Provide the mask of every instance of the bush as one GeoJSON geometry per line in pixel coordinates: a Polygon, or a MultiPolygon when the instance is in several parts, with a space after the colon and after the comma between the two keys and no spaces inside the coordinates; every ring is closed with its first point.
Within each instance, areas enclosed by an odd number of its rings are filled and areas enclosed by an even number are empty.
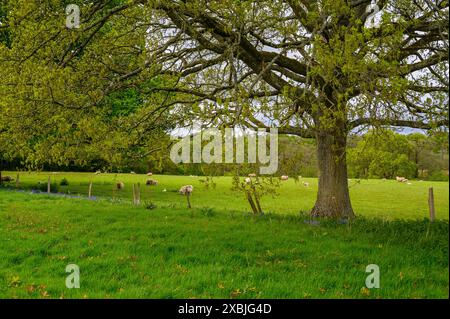
{"type": "Polygon", "coordinates": [[[449,181],[449,176],[445,174],[441,171],[433,171],[427,178],[427,180],[432,181],[449,181]]]}
{"type": "Polygon", "coordinates": [[[60,186],[68,186],[69,184],[68,180],[65,178],[63,178],[60,183],[60,186]]]}

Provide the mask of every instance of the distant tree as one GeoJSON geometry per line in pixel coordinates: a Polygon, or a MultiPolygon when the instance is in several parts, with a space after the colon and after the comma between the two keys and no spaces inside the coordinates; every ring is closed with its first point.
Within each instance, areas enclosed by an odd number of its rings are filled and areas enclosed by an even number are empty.
{"type": "Polygon", "coordinates": [[[348,159],[350,174],[359,178],[393,178],[396,176],[403,176],[409,178],[415,177],[416,171],[416,163],[408,158],[413,149],[406,136],[395,133],[389,130],[385,131],[372,131],[366,134],[356,146],[348,151],[348,159]]]}
{"type": "Polygon", "coordinates": [[[412,145],[412,159],[416,165],[417,170],[414,177],[419,177],[419,170],[425,169],[424,161],[423,160],[427,152],[432,146],[430,139],[426,135],[419,133],[408,134],[407,138],[412,145]]]}

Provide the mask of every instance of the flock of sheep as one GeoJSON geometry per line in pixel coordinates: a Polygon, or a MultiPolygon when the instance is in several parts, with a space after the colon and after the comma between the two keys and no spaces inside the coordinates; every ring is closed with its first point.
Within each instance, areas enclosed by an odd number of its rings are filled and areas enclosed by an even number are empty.
{"type": "MultiPolygon", "coordinates": [[[[178,193],[182,195],[190,195],[193,191],[194,187],[191,185],[184,185],[186,186],[182,186],[179,190],[178,193]]],[[[158,185],[158,181],[153,179],[149,179],[145,182],[147,186],[156,186],[158,185]]],[[[116,186],[117,190],[123,190],[125,186],[125,184],[121,181],[120,181],[116,183],[116,186]]],[[[154,174],[150,172],[146,174],[148,175],[146,176],[151,176],[154,174]]],[[[97,175],[102,174],[98,170],[95,174],[97,175]]],[[[131,174],[136,174],[133,172],[131,172],[131,174]]],[[[164,188],[163,192],[167,190],[165,189],[164,188]]]]}
{"type": "MultiPolygon", "coordinates": [[[[179,189],[178,193],[184,195],[190,195],[193,191],[193,185],[185,185],[179,189]]],[[[396,176],[396,181],[410,185],[412,185],[406,177],[396,176]]],[[[158,181],[153,179],[149,179],[145,182],[147,186],[158,186],[158,181]]],[[[11,182],[15,180],[10,176],[2,176],[1,179],[2,182],[11,182]]],[[[250,183],[252,178],[257,177],[256,173],[250,173],[245,180],[246,183],[250,183]]],[[[115,184],[118,191],[124,189],[125,185],[123,182],[120,181],[115,184]]],[[[279,177],[281,181],[287,181],[290,177],[287,175],[283,175],[279,177]]],[[[302,184],[305,187],[309,187],[310,183],[303,181],[302,184]]],[[[101,171],[96,171],[94,175],[98,175],[102,173],[101,171]]],[[[146,175],[150,177],[154,174],[150,172],[146,175]]],[[[135,172],[130,172],[131,174],[135,174],[135,172]]],[[[167,190],[162,190],[165,191],[167,190]]]]}

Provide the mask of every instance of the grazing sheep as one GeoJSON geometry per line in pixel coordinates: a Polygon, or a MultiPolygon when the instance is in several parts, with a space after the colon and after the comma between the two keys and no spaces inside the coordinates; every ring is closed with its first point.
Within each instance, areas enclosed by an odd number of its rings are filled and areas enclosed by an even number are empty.
{"type": "Polygon", "coordinates": [[[304,182],[302,183],[304,187],[308,187],[311,185],[307,182],[304,182]]]}
{"type": "Polygon", "coordinates": [[[402,177],[396,176],[396,180],[399,182],[407,182],[408,180],[404,177],[402,177]]]}
{"type": "Polygon", "coordinates": [[[116,187],[119,191],[120,190],[124,189],[124,185],[125,186],[123,182],[117,182],[116,187]]]}
{"type": "Polygon", "coordinates": [[[186,186],[182,186],[179,191],[179,194],[184,195],[190,195],[193,191],[193,186],[191,185],[184,185],[186,186]]]}
{"type": "Polygon", "coordinates": [[[154,186],[158,185],[158,181],[150,179],[146,181],[146,185],[149,186],[154,186]]]}
{"type": "Polygon", "coordinates": [[[149,172],[145,175],[150,176],[154,175],[153,174],[152,172],[149,172]]]}
{"type": "Polygon", "coordinates": [[[283,175],[279,178],[283,181],[287,181],[289,178],[287,175],[283,175]]]}
{"type": "Polygon", "coordinates": [[[1,181],[4,182],[12,182],[13,180],[14,179],[10,176],[3,176],[2,178],[1,176],[1,181]]]}
{"type": "Polygon", "coordinates": [[[193,191],[193,186],[191,185],[185,185],[180,188],[179,193],[186,196],[187,204],[188,208],[191,209],[191,207],[190,196],[193,191]]]}
{"type": "Polygon", "coordinates": [[[137,174],[133,171],[131,171],[130,174],[137,174]]]}
{"type": "Polygon", "coordinates": [[[244,180],[246,184],[250,184],[251,182],[252,181],[250,177],[246,177],[248,178],[244,178],[246,179],[244,180]]]}
{"type": "Polygon", "coordinates": [[[248,173],[248,177],[254,177],[258,176],[254,173],[250,173],[249,175],[248,173]]]}
{"type": "Polygon", "coordinates": [[[101,171],[97,171],[96,170],[95,175],[97,175],[101,174],[101,171]]]}

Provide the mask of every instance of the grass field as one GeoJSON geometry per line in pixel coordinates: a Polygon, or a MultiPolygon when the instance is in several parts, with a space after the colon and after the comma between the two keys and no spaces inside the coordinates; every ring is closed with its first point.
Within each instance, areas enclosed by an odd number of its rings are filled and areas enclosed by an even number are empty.
{"type": "MultiPolygon", "coordinates": [[[[38,182],[47,183],[47,178],[51,175],[51,181],[59,183],[64,177],[69,181],[69,186],[60,186],[60,191],[87,196],[89,181],[93,180],[93,196],[109,198],[114,196],[128,201],[132,201],[132,184],[141,182],[142,201],[150,201],[156,204],[171,204],[178,208],[186,208],[186,201],[184,197],[176,193],[182,185],[190,184],[194,186],[194,192],[192,196],[192,205],[197,208],[208,207],[224,211],[251,211],[242,194],[231,191],[231,177],[218,177],[213,179],[217,187],[207,189],[200,181],[201,177],[177,176],[154,176],[150,177],[160,182],[158,186],[143,186],[148,178],[144,175],[124,174],[105,174],[97,175],[86,173],[34,173],[22,172],[20,175],[21,187],[29,190],[35,187],[38,182]],[[125,189],[121,191],[113,191],[116,181],[122,181],[125,185],[125,189]]],[[[390,219],[420,219],[428,217],[428,187],[434,187],[436,211],[436,218],[449,220],[449,182],[411,181],[411,185],[390,180],[350,180],[349,184],[353,206],[357,215],[390,219]]],[[[269,213],[284,214],[296,214],[309,211],[313,206],[317,190],[317,179],[311,178],[303,178],[297,183],[291,179],[282,183],[278,191],[279,195],[274,197],[268,195],[262,199],[263,210],[269,213]],[[308,182],[311,187],[303,187],[302,181],[308,182]]],[[[3,175],[9,175],[15,178],[16,172],[3,172],[3,175]]]]}
{"type": "MultiPolygon", "coordinates": [[[[298,213],[312,207],[316,189],[316,179],[304,179],[312,184],[308,189],[289,180],[281,186],[278,197],[263,199],[263,207],[267,213],[262,217],[252,217],[242,195],[231,192],[231,178],[218,178],[216,188],[208,190],[194,177],[154,176],[160,183],[157,187],[143,188],[143,199],[153,201],[158,207],[152,210],[130,205],[132,181],[144,183],[147,177],[140,175],[51,174],[53,180],[59,181],[66,176],[70,184],[61,191],[86,194],[89,181],[93,177],[96,201],[0,189],[0,298],[378,298],[448,298],[449,290],[448,258],[449,254],[448,201],[448,183],[412,181],[412,186],[391,181],[363,180],[359,183],[350,181],[354,208],[359,217],[350,224],[340,225],[329,222],[313,225],[305,223],[307,216],[298,213]],[[65,288],[65,266],[71,263],[79,265],[81,272],[81,289],[65,288]],[[366,266],[370,264],[378,264],[381,274],[381,289],[365,289],[366,266]],[[427,192],[429,185],[434,187],[438,221],[432,224],[427,221],[427,192]],[[194,184],[193,210],[186,209],[185,199],[175,192],[181,185],[194,184]],[[121,201],[111,201],[114,179],[125,182],[125,190],[115,194],[121,201]]],[[[46,181],[49,173],[21,173],[21,186],[29,189],[39,181],[46,181]]]]}

